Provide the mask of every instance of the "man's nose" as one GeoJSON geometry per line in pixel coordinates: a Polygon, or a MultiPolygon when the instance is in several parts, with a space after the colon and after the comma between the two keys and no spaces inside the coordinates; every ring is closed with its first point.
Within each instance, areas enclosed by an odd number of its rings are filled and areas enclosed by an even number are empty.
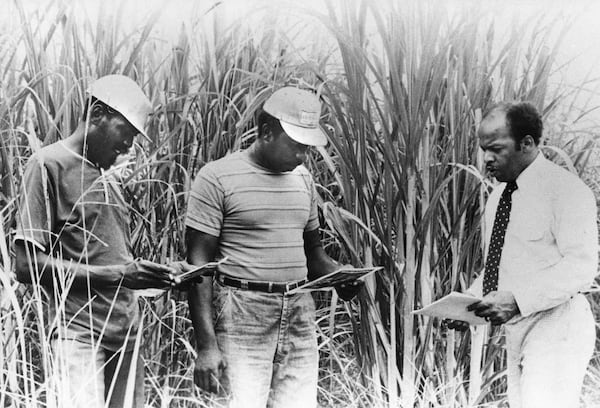
{"type": "Polygon", "coordinates": [[[484,151],[484,155],[483,157],[484,163],[488,164],[489,163],[493,161],[493,155],[488,151],[484,151]]]}

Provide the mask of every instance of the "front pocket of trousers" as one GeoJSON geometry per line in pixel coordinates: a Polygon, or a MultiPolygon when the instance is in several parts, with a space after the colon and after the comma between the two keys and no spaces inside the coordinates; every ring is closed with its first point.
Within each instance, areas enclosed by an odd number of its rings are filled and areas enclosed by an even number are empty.
{"type": "Polygon", "coordinates": [[[221,286],[218,289],[216,284],[213,290],[213,318],[214,326],[217,327],[226,316],[230,315],[231,303],[231,293],[229,288],[221,286]]]}

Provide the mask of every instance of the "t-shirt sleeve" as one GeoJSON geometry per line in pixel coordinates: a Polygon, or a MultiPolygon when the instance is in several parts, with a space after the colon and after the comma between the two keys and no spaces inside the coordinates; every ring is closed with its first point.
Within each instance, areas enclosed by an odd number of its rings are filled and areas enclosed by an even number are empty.
{"type": "Polygon", "coordinates": [[[221,231],[223,220],[223,207],[224,191],[221,183],[216,175],[209,166],[205,166],[200,171],[193,182],[190,193],[186,217],[186,226],[207,234],[218,237],[221,231]]]}
{"type": "Polygon", "coordinates": [[[319,228],[318,210],[318,206],[317,201],[318,197],[314,181],[310,174],[307,174],[309,190],[310,198],[311,196],[310,203],[310,209],[309,218],[306,226],[304,231],[311,231],[315,230],[319,228]]]}
{"type": "Polygon", "coordinates": [[[24,173],[20,191],[19,204],[17,215],[17,227],[14,240],[30,242],[45,252],[49,252],[51,245],[51,235],[55,225],[55,220],[53,215],[55,212],[56,199],[52,181],[47,168],[42,158],[34,154],[29,160],[24,173]]]}

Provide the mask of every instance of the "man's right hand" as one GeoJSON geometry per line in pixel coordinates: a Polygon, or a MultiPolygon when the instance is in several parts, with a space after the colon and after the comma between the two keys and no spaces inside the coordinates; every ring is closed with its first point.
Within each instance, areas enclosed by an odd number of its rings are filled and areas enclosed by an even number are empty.
{"type": "Polygon", "coordinates": [[[141,259],[137,259],[123,266],[121,270],[123,281],[123,286],[132,289],[144,289],[153,288],[162,289],[175,286],[180,283],[177,277],[179,271],[172,267],[164,265],[141,259]]]}
{"type": "Polygon", "coordinates": [[[218,393],[226,366],[226,364],[218,347],[215,344],[215,346],[199,349],[196,356],[194,371],[194,381],[197,386],[206,391],[213,393],[218,393]]]}
{"type": "Polygon", "coordinates": [[[469,323],[468,323],[464,321],[448,319],[444,319],[442,323],[444,325],[450,329],[457,330],[462,332],[467,330],[469,327],[469,323]]]}

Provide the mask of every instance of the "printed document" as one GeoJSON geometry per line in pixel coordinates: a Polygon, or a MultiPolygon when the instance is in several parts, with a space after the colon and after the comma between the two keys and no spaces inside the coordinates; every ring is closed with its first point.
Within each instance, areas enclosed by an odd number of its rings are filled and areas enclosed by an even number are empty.
{"type": "Polygon", "coordinates": [[[485,325],[489,323],[484,318],[476,316],[473,312],[467,310],[468,306],[481,300],[481,299],[471,295],[457,292],[451,292],[450,294],[418,310],[414,311],[411,313],[447,319],[458,320],[464,321],[474,325],[485,325]]]}
{"type": "Polygon", "coordinates": [[[329,290],[338,285],[349,283],[357,279],[363,278],[370,274],[383,269],[383,267],[367,267],[363,268],[342,268],[312,281],[310,281],[299,287],[289,291],[288,294],[318,290],[329,290]]]}

